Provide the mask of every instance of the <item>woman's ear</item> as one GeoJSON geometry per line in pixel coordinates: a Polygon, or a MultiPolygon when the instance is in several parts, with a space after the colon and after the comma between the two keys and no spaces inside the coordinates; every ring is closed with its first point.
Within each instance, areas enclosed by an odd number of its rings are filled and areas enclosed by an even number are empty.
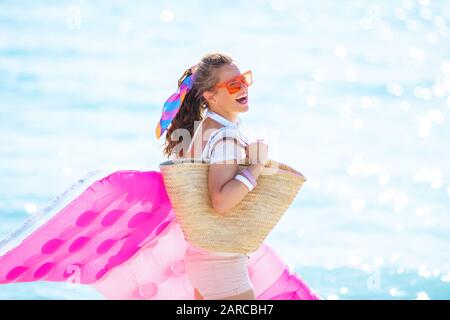
{"type": "Polygon", "coordinates": [[[214,93],[210,91],[205,91],[204,93],[203,91],[203,96],[207,102],[215,102],[216,100],[214,96],[214,93]]]}
{"type": "Polygon", "coordinates": [[[202,95],[203,95],[204,99],[209,102],[211,97],[211,93],[208,91],[204,91],[202,95]]]}

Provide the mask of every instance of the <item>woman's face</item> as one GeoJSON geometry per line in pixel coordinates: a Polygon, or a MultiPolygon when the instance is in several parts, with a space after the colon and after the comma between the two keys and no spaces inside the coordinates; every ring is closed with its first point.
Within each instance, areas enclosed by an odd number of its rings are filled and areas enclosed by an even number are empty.
{"type": "MultiPolygon", "coordinates": [[[[210,105],[214,110],[221,111],[226,114],[230,114],[242,112],[246,112],[248,109],[248,88],[244,83],[239,91],[233,94],[229,93],[226,87],[217,88],[213,91],[206,91],[203,95],[210,105]],[[239,103],[236,99],[244,96],[247,96],[247,101],[244,103],[239,103]]],[[[219,70],[219,83],[223,83],[231,80],[237,76],[239,76],[241,73],[239,69],[236,65],[232,64],[230,65],[222,66],[219,70]]]]}

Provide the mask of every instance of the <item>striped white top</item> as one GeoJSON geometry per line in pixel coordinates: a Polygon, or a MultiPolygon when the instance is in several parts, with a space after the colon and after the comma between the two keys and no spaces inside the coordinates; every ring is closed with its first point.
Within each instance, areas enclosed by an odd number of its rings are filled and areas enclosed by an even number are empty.
{"type": "MultiPolygon", "coordinates": [[[[242,120],[238,117],[237,122],[232,122],[217,113],[216,113],[208,109],[203,120],[203,121],[208,117],[212,118],[224,126],[218,129],[213,129],[203,150],[202,149],[201,159],[209,160],[211,164],[226,161],[237,159],[239,162],[244,160],[246,156],[245,151],[245,143],[249,144],[249,139],[242,129],[242,120]],[[237,146],[235,140],[236,138],[239,142],[237,146]]],[[[195,135],[198,134],[198,129],[192,138],[194,142],[195,135]]],[[[175,159],[174,154],[172,154],[169,159],[175,159]]],[[[189,152],[192,146],[192,142],[188,149],[189,152]]]]}

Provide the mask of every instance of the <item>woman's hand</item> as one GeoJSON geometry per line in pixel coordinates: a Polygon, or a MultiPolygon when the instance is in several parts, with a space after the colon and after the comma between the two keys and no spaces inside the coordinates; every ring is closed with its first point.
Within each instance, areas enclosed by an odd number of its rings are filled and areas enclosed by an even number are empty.
{"type": "Polygon", "coordinates": [[[250,164],[259,164],[263,166],[266,164],[269,158],[268,155],[268,146],[264,141],[263,139],[260,139],[255,142],[253,142],[249,143],[246,147],[246,151],[249,157],[249,160],[250,164]]]}

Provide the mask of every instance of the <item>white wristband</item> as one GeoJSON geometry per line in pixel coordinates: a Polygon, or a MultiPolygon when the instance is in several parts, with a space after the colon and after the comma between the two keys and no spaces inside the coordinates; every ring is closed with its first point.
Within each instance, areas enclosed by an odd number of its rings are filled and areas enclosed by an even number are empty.
{"type": "Polygon", "coordinates": [[[253,186],[251,182],[244,176],[240,174],[237,174],[234,178],[240,181],[246,185],[246,186],[249,190],[250,192],[253,188],[253,186]]]}

